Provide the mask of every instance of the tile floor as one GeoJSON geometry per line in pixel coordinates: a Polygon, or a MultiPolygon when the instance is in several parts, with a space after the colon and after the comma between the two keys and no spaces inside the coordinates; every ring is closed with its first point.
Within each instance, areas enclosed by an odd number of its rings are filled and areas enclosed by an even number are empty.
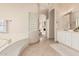
{"type": "Polygon", "coordinates": [[[33,45],[30,46],[23,51],[21,55],[24,56],[59,56],[60,54],[54,50],[54,49],[49,46],[51,43],[54,43],[53,40],[45,40],[43,41],[42,41],[33,45]]]}

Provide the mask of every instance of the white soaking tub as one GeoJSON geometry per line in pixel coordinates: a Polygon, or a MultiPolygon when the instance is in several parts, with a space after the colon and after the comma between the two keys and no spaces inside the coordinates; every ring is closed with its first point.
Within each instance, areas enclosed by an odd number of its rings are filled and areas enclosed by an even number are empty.
{"type": "Polygon", "coordinates": [[[9,39],[1,39],[0,37],[0,52],[8,46],[11,42],[11,40],[9,39]]]}
{"type": "Polygon", "coordinates": [[[28,40],[26,39],[21,39],[23,40],[16,41],[16,42],[9,45],[7,45],[3,48],[0,50],[0,56],[18,56],[23,49],[28,46],[28,40]]]}
{"type": "Polygon", "coordinates": [[[6,39],[0,39],[0,48],[1,48],[10,43],[10,40],[6,39]]]}

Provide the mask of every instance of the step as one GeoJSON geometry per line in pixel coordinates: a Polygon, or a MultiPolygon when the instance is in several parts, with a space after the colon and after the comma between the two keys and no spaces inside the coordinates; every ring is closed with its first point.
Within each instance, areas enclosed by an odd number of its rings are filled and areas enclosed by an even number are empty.
{"type": "Polygon", "coordinates": [[[54,43],[56,44],[50,44],[50,48],[51,47],[54,49],[63,56],[79,56],[79,52],[75,50],[64,45],[59,43],[54,43]]]}

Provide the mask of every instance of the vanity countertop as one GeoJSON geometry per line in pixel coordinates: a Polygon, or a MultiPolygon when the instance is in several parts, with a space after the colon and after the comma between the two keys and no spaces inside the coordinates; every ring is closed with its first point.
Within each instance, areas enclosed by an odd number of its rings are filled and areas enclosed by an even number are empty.
{"type": "Polygon", "coordinates": [[[64,30],[58,30],[56,31],[64,32],[68,32],[75,33],[79,33],[79,32],[78,32],[71,30],[66,31],[64,30]]]}

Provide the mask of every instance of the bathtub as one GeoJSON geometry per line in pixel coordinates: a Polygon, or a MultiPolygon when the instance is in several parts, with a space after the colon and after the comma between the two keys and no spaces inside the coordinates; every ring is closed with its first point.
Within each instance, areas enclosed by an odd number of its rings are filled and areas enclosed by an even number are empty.
{"type": "Polygon", "coordinates": [[[9,44],[9,40],[7,39],[0,39],[0,48],[4,47],[5,45],[9,44]]]}
{"type": "Polygon", "coordinates": [[[8,41],[8,45],[7,43],[4,47],[1,48],[0,52],[0,56],[18,56],[23,49],[28,46],[28,40],[27,39],[23,39],[18,41],[17,41],[14,43],[9,44],[9,43],[8,41]]]}
{"type": "MultiPolygon", "coordinates": [[[[13,43],[12,44],[11,40],[7,40],[7,41],[8,42],[4,41],[5,43],[4,45],[1,41],[0,55],[1,56],[16,56],[20,55],[20,54],[24,48],[28,47],[30,44],[36,43],[40,41],[39,31],[35,31],[31,33],[30,33],[28,37],[26,38],[28,39],[22,39],[13,43]]],[[[16,40],[17,40],[17,39],[16,38],[16,40]]]]}
{"type": "Polygon", "coordinates": [[[11,42],[11,40],[9,39],[4,39],[0,38],[0,50],[1,52],[4,48],[5,50],[5,46],[6,48],[11,42]]]}

